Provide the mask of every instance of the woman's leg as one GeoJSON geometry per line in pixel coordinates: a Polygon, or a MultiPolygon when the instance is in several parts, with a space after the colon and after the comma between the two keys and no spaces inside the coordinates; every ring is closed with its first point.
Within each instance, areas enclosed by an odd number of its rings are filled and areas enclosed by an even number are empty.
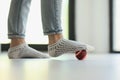
{"type": "Polygon", "coordinates": [[[43,26],[43,30],[45,35],[48,35],[49,39],[49,44],[52,44],[59,40],[61,37],[62,39],[62,34],[61,19],[61,6],[62,0],[41,0],[41,8],[42,12],[41,10],[42,14],[42,18],[43,26]]]}
{"type": "Polygon", "coordinates": [[[30,8],[31,0],[12,0],[11,3],[9,15],[8,20],[8,36],[10,40],[11,38],[10,50],[9,48],[8,54],[9,58],[17,58],[28,57],[39,58],[43,58],[47,57],[43,54],[31,48],[27,45],[25,41],[25,37],[26,25],[29,12],[30,8]]]}
{"type": "Polygon", "coordinates": [[[42,18],[43,26],[43,30],[45,35],[50,35],[48,36],[49,38],[49,44],[52,44],[59,40],[61,37],[62,39],[62,33],[61,22],[61,18],[60,20],[61,16],[61,6],[62,0],[41,0],[41,8],[42,12],[41,10],[42,14],[42,18]]]}
{"type": "Polygon", "coordinates": [[[61,8],[62,0],[41,0],[42,13],[43,29],[45,35],[48,35],[49,41],[48,51],[50,55],[50,56],[55,57],[56,57],[64,53],[71,53],[71,52],[75,53],[77,51],[92,49],[92,47],[85,44],[79,43],[78,42],[64,39],[62,35],[61,20],[61,8]]]}

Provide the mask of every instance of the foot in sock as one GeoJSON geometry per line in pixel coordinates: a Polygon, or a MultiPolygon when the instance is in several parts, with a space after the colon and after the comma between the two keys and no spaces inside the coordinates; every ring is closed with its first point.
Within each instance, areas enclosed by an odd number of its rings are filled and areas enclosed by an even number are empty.
{"type": "Polygon", "coordinates": [[[90,52],[94,50],[95,49],[91,46],[83,43],[75,42],[77,41],[68,40],[61,38],[63,39],[61,39],[55,43],[50,45],[48,45],[48,52],[50,56],[55,57],[59,56],[65,53],[75,53],[76,51],[85,50],[88,52],[90,52]]]}
{"type": "Polygon", "coordinates": [[[49,58],[49,56],[32,48],[27,45],[27,44],[24,43],[15,47],[9,48],[8,52],[8,56],[10,59],[14,59],[27,58],[49,58]]]}

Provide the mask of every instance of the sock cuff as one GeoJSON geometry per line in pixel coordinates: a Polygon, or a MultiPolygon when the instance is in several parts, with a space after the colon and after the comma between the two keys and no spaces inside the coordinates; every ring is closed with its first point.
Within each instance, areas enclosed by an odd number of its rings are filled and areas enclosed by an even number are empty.
{"type": "Polygon", "coordinates": [[[50,47],[54,46],[64,41],[66,39],[61,38],[61,39],[56,42],[56,43],[48,45],[50,47]]]}
{"type": "Polygon", "coordinates": [[[19,45],[14,47],[9,48],[9,51],[14,51],[28,46],[26,43],[23,43],[19,45]]]}
{"type": "Polygon", "coordinates": [[[59,45],[63,43],[64,45],[65,40],[66,39],[62,38],[61,39],[56,42],[56,43],[49,45],[48,44],[48,49],[52,49],[53,48],[54,49],[59,45]]]}

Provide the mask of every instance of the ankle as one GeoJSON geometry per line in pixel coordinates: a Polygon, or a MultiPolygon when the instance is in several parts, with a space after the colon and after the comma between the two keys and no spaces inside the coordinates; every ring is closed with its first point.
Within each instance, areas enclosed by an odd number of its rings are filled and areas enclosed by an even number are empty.
{"type": "Polygon", "coordinates": [[[25,43],[25,39],[21,38],[15,38],[11,39],[10,47],[14,47],[19,45],[25,43]]]}
{"type": "Polygon", "coordinates": [[[62,38],[63,38],[63,35],[61,34],[55,34],[51,35],[48,35],[49,40],[49,44],[54,44],[55,43],[62,38]]]}

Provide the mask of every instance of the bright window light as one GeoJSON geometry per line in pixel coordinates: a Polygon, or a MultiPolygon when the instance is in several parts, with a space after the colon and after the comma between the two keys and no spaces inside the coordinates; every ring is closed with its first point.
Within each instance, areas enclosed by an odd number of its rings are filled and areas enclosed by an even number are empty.
{"type": "Polygon", "coordinates": [[[120,6],[120,0],[113,0],[113,15],[114,13],[113,18],[113,50],[116,51],[120,51],[120,8],[119,10],[120,6]]]}

